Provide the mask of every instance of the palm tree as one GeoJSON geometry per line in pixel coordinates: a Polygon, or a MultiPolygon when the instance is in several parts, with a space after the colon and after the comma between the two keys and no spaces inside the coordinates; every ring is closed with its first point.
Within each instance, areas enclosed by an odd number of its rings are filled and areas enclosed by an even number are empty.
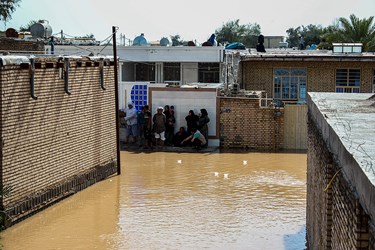
{"type": "Polygon", "coordinates": [[[4,23],[8,22],[11,18],[12,13],[16,10],[16,7],[18,7],[21,0],[1,0],[0,5],[0,21],[4,21],[4,23]]]}
{"type": "Polygon", "coordinates": [[[367,18],[360,19],[353,14],[348,19],[343,17],[339,18],[339,28],[336,34],[336,39],[340,39],[336,42],[341,42],[362,43],[363,45],[363,51],[375,51],[375,25],[373,22],[374,16],[367,18]]]}

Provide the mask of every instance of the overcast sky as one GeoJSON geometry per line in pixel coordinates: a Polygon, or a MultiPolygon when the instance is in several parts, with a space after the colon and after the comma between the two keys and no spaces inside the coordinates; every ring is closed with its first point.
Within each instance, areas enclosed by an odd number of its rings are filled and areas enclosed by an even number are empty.
{"type": "MultiPolygon", "coordinates": [[[[218,1],[190,0],[191,1],[165,0],[161,1],[151,0],[66,0],[59,1],[54,0],[22,0],[17,10],[13,13],[11,21],[7,23],[6,28],[12,27],[18,30],[21,25],[26,25],[29,21],[43,19],[48,20],[55,34],[62,30],[66,34],[74,36],[81,36],[92,33],[100,41],[111,35],[112,26],[119,26],[119,32],[132,40],[140,33],[144,33],[148,41],[154,41],[177,34],[185,41],[194,40],[201,43],[207,40],[212,33],[228,21],[239,19],[241,24],[258,23],[261,27],[262,34],[266,36],[277,35],[285,36],[287,28],[311,24],[320,24],[324,26],[330,25],[338,17],[348,17],[352,13],[361,18],[375,16],[375,0],[317,0],[313,1],[289,0],[272,0],[266,1],[244,0],[218,1]]],[[[5,28],[3,23],[1,29],[5,28]]]]}

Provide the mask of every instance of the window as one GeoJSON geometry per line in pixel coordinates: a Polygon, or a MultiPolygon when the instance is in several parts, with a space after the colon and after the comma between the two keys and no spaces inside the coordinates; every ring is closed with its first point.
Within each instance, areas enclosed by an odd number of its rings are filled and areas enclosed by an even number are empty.
{"type": "Polygon", "coordinates": [[[360,91],[360,81],[361,83],[360,74],[360,69],[336,69],[336,92],[341,93],[359,93],[360,91]]]}
{"type": "Polygon", "coordinates": [[[136,81],[144,81],[155,82],[155,64],[153,63],[138,63],[134,66],[136,67],[136,81]]]}
{"type": "Polygon", "coordinates": [[[307,82],[306,80],[307,72],[305,68],[274,68],[274,98],[280,99],[284,99],[305,100],[306,98],[306,86],[307,82]]]}
{"type": "Polygon", "coordinates": [[[164,81],[180,81],[180,77],[181,71],[180,63],[164,63],[163,71],[164,75],[164,81]]]}
{"type": "Polygon", "coordinates": [[[372,92],[375,93],[375,68],[373,71],[373,85],[372,92]]]}
{"type": "Polygon", "coordinates": [[[122,62],[121,69],[121,81],[134,81],[134,63],[126,62],[122,62]]]}
{"type": "Polygon", "coordinates": [[[218,83],[221,81],[219,80],[220,70],[219,63],[198,63],[198,81],[202,83],[218,83]]]}
{"type": "Polygon", "coordinates": [[[138,112],[142,110],[142,106],[147,105],[147,85],[143,84],[139,84],[132,86],[131,93],[131,99],[134,104],[134,106],[138,112]]]}

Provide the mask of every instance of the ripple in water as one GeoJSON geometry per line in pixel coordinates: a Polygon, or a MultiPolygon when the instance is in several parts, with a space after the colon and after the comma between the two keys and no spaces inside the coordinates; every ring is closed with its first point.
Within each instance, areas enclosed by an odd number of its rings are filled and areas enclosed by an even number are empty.
{"type": "Polygon", "coordinates": [[[2,242],[6,250],[17,249],[274,249],[300,250],[305,248],[306,154],[233,153],[203,154],[165,153],[159,152],[144,154],[136,154],[122,151],[122,175],[113,177],[89,188],[6,230],[2,235],[2,242]]]}

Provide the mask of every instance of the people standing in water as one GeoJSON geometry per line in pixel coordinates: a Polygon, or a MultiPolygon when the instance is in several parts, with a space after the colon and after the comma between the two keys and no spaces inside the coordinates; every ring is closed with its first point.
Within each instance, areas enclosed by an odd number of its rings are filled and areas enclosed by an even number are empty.
{"type": "Polygon", "coordinates": [[[207,143],[207,142],[204,136],[200,131],[195,128],[191,131],[191,135],[184,139],[181,143],[181,145],[185,145],[190,142],[192,144],[193,148],[194,149],[198,149],[198,150],[205,146],[207,143]]]}
{"type": "Polygon", "coordinates": [[[152,116],[150,110],[149,112],[149,107],[148,105],[144,105],[142,109],[142,113],[144,122],[143,129],[143,135],[144,139],[143,146],[144,149],[149,149],[147,148],[153,149],[152,144],[152,128],[151,123],[152,125],[151,118],[152,116]]]}
{"type": "Polygon", "coordinates": [[[159,107],[157,108],[157,112],[153,117],[153,130],[155,134],[156,146],[160,145],[161,146],[163,147],[164,146],[165,136],[165,130],[166,118],[164,114],[163,113],[163,107],[159,107]]]}
{"type": "Polygon", "coordinates": [[[138,134],[139,142],[138,140],[139,147],[142,147],[144,143],[145,139],[144,134],[144,129],[145,121],[143,111],[144,113],[144,106],[142,106],[142,110],[137,112],[137,116],[138,130],[138,134]]]}
{"type": "Polygon", "coordinates": [[[173,141],[173,145],[176,147],[186,146],[188,144],[181,144],[182,141],[186,139],[189,135],[185,129],[185,127],[180,127],[179,131],[174,135],[173,141]]]}
{"type": "Polygon", "coordinates": [[[199,117],[195,114],[193,110],[189,110],[189,112],[187,116],[185,118],[187,125],[187,130],[188,134],[190,134],[192,130],[198,126],[199,117]]]}
{"type": "Polygon", "coordinates": [[[138,135],[137,113],[137,112],[132,102],[130,102],[128,103],[128,107],[126,110],[126,114],[125,118],[127,126],[126,128],[125,135],[125,143],[131,142],[130,141],[130,136],[134,137],[133,138],[133,142],[136,142],[138,135]]]}
{"type": "MultiPolygon", "coordinates": [[[[203,109],[200,110],[200,114],[198,124],[198,128],[201,133],[202,133],[205,138],[206,142],[208,142],[208,124],[210,121],[207,110],[203,108],[203,109]]],[[[207,147],[207,144],[203,146],[207,147]]]]}
{"type": "Polygon", "coordinates": [[[168,111],[168,112],[163,111],[166,116],[166,128],[165,135],[166,139],[165,144],[168,146],[172,146],[174,133],[174,125],[176,121],[175,120],[174,112],[174,108],[173,106],[169,107],[167,104],[165,107],[168,111]]]}

